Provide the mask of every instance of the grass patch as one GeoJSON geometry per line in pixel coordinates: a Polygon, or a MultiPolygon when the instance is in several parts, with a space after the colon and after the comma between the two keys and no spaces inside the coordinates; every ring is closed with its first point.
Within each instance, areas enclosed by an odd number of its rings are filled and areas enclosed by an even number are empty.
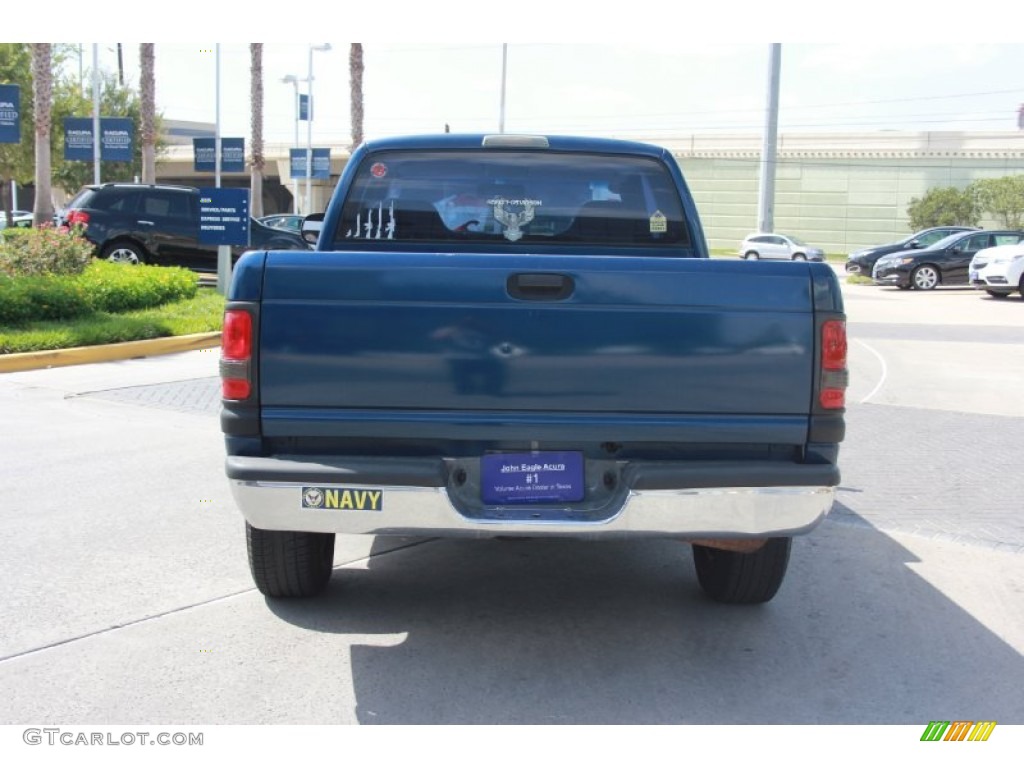
{"type": "Polygon", "coordinates": [[[58,321],[37,321],[13,327],[0,325],[0,354],[51,350],[183,335],[221,330],[225,299],[213,289],[200,288],[194,297],[171,302],[158,307],[119,313],[96,311],[70,320],[58,321]]]}
{"type": "Polygon", "coordinates": [[[872,278],[859,274],[851,274],[846,277],[846,281],[848,284],[859,285],[874,285],[872,278]]]}

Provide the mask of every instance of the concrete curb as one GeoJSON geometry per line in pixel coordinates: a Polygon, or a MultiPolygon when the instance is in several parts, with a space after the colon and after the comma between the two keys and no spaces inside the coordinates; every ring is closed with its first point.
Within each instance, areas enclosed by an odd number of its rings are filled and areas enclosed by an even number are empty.
{"type": "Polygon", "coordinates": [[[203,333],[113,344],[23,353],[0,355],[0,373],[21,371],[143,357],[175,353],[219,346],[221,342],[221,332],[203,333]]]}

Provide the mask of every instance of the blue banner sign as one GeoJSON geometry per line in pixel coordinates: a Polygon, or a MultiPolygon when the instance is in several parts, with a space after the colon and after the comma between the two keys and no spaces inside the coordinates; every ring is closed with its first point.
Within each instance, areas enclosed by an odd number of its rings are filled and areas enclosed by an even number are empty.
{"type": "Polygon", "coordinates": [[[133,146],[134,124],[131,118],[101,118],[101,161],[131,162],[133,158],[133,146]]]}
{"type": "Polygon", "coordinates": [[[200,188],[199,193],[199,239],[201,243],[211,245],[225,245],[248,246],[250,229],[249,202],[249,190],[242,188],[200,188]]]}
{"type": "Polygon", "coordinates": [[[20,143],[20,118],[21,114],[20,99],[20,85],[0,85],[0,143],[20,143]]]}
{"type": "Polygon", "coordinates": [[[298,104],[299,120],[303,121],[311,119],[310,104],[310,97],[306,94],[299,94],[298,97],[299,101],[298,104]]]}
{"type": "MultiPolygon", "coordinates": [[[[330,148],[312,148],[312,179],[330,179],[330,148]]],[[[307,150],[303,149],[290,149],[290,177],[294,179],[306,179],[307,150]]]]}
{"type": "MultiPolygon", "coordinates": [[[[226,173],[239,172],[245,172],[245,153],[244,138],[221,138],[221,171],[226,173]]],[[[194,158],[194,172],[216,173],[215,138],[193,138],[194,158]]]]}
{"type": "MultiPolygon", "coordinates": [[[[133,158],[133,146],[134,124],[131,118],[115,118],[101,117],[100,122],[101,144],[101,160],[111,162],[131,162],[133,158]]],[[[64,119],[64,160],[93,162],[93,119],[69,117],[64,119]]]]}
{"type": "Polygon", "coordinates": [[[93,158],[93,118],[79,118],[69,117],[64,119],[64,160],[69,161],[82,161],[91,162],[93,158]]]}

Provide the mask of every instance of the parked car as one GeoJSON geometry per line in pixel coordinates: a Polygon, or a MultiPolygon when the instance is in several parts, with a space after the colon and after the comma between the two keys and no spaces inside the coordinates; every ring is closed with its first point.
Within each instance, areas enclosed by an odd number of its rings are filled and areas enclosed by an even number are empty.
{"type": "Polygon", "coordinates": [[[997,246],[980,251],[973,257],[969,269],[969,278],[972,285],[985,291],[994,298],[1004,298],[1017,291],[1024,300],[1024,241],[1013,244],[997,246]]]}
{"type": "Polygon", "coordinates": [[[298,233],[300,229],[304,216],[295,214],[274,214],[261,217],[256,220],[269,227],[284,229],[298,233]]]}
{"type": "MultiPolygon", "coordinates": [[[[217,268],[217,246],[199,242],[199,190],[195,187],[120,183],[108,183],[98,186],[87,186],[69,203],[62,216],[61,225],[83,227],[85,237],[94,244],[98,255],[111,261],[183,266],[199,271],[214,272],[217,268]]],[[[270,227],[251,219],[248,246],[231,246],[235,259],[249,249],[285,250],[290,249],[308,250],[309,246],[295,233],[270,227]]]]}
{"type": "Polygon", "coordinates": [[[998,245],[1019,243],[1024,237],[1024,232],[1007,230],[958,233],[938,241],[929,248],[899,252],[880,258],[876,263],[871,274],[876,285],[894,285],[902,289],[931,290],[940,285],[969,285],[969,267],[972,258],[978,251],[998,245]]]}
{"type": "Polygon", "coordinates": [[[810,246],[798,238],[789,235],[777,234],[754,233],[747,236],[740,246],[739,253],[742,258],[754,260],[761,259],[775,259],[824,261],[824,250],[810,246]]]}
{"type": "MultiPolygon", "coordinates": [[[[31,212],[13,211],[13,228],[32,228],[33,216],[31,212]]],[[[0,211],[0,230],[7,229],[7,218],[5,214],[0,211]]]]}
{"type": "Polygon", "coordinates": [[[941,239],[960,232],[977,231],[977,228],[961,226],[943,226],[923,229],[901,240],[890,243],[858,250],[850,253],[846,265],[846,273],[851,274],[862,274],[871,275],[873,266],[879,258],[893,253],[930,247],[941,239]]]}

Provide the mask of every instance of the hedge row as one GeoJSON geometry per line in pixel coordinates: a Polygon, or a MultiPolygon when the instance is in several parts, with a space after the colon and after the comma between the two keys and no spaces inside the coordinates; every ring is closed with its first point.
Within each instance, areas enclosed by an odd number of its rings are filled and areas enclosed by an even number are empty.
{"type": "Polygon", "coordinates": [[[170,302],[195,297],[197,289],[197,275],[186,269],[122,264],[94,261],[79,274],[49,274],[14,277],[0,274],[0,324],[17,325],[37,320],[65,320],[98,311],[115,313],[154,307],[170,302]]]}

